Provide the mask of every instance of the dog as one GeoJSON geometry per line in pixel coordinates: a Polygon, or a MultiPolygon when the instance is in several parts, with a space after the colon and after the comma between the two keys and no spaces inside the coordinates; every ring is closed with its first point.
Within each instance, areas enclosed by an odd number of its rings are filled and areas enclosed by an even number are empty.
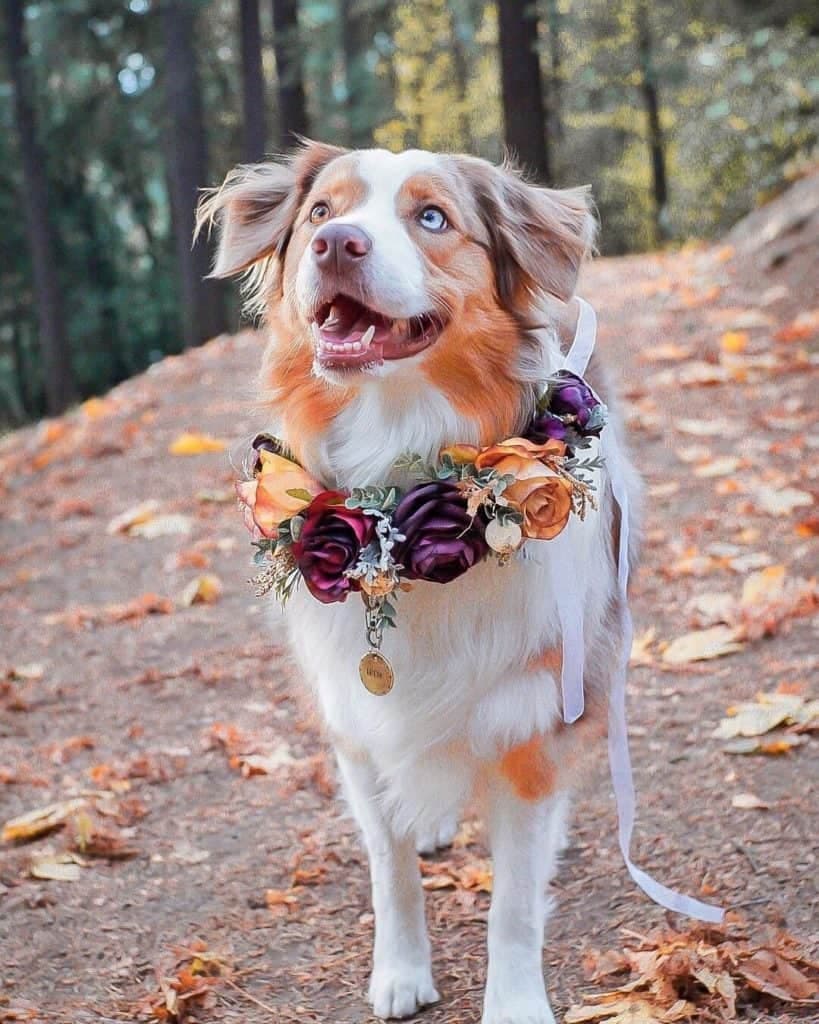
{"type": "MultiPolygon", "coordinates": [[[[573,298],[579,269],[593,247],[596,225],[588,189],[555,190],[530,184],[511,165],[497,166],[472,156],[343,149],[307,140],[289,159],[237,167],[200,205],[199,226],[219,226],[214,277],[244,276],[249,310],[262,315],[270,338],[260,379],[271,424],[307,470],[327,487],[347,489],[401,481],[393,465],[407,451],[431,460],[447,444],[489,445],[519,433],[532,415],[539,385],[560,367],[577,312],[573,298]]],[[[564,842],[569,798],[591,745],[606,734],[608,690],[623,641],[617,582],[618,509],[604,471],[599,476],[598,509],[566,526],[575,567],[572,581],[560,577],[547,542],[532,541],[504,568],[486,560],[446,586],[421,581],[399,599],[401,624],[385,641],[397,681],[385,698],[367,693],[359,678],[363,610],[356,600],[324,606],[301,589],[287,606],[287,629],[295,657],[317,698],[335,754],[344,793],[363,835],[370,863],[375,932],[369,1001],[380,1018],[403,1018],[440,999],[433,980],[417,851],[429,852],[452,843],[465,802],[482,799],[494,864],[483,1024],[552,1024],[541,963],[548,885],[564,842]],[[585,615],[585,714],[569,727],[561,720],[559,595],[569,585],[576,587],[585,615]]],[[[610,408],[609,430],[621,432],[609,386],[596,355],[588,378],[610,408]]],[[[638,518],[639,478],[623,455],[632,518],[638,518]]]]}

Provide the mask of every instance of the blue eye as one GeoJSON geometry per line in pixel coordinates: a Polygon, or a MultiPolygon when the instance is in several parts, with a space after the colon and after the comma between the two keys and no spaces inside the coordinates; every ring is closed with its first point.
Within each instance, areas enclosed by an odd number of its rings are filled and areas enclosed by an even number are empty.
{"type": "Polygon", "coordinates": [[[435,206],[428,206],[422,210],[418,218],[420,224],[429,231],[436,232],[440,232],[444,230],[448,227],[448,222],[446,217],[442,210],[435,206]]]}

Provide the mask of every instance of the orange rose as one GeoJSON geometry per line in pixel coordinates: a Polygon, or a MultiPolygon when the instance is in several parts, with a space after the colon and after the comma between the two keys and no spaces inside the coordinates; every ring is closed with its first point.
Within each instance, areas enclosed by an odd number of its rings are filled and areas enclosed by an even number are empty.
{"type": "Polygon", "coordinates": [[[524,438],[514,437],[505,441],[480,451],[474,461],[478,469],[494,468],[500,475],[513,475],[519,479],[534,476],[544,476],[544,467],[540,460],[544,456],[561,456],[565,454],[566,447],[563,442],[549,439],[545,444],[536,444],[524,438]]]}
{"type": "Polygon", "coordinates": [[[251,511],[254,523],[265,537],[275,537],[280,523],[303,510],[323,488],[303,469],[296,463],[276,453],[263,449],[258,452],[261,467],[256,474],[256,479],[240,485],[237,489],[240,499],[251,511]]]}
{"type": "Polygon", "coordinates": [[[567,524],[572,508],[572,485],[560,476],[551,476],[536,476],[519,479],[505,489],[504,495],[523,515],[524,521],[522,527],[524,536],[530,538],[548,540],[557,536],[567,524]]]}
{"type": "Polygon", "coordinates": [[[552,439],[543,444],[536,444],[526,439],[515,437],[481,451],[475,461],[477,469],[493,468],[501,475],[513,475],[516,481],[505,489],[504,496],[525,517],[522,528],[524,536],[535,539],[550,539],[558,535],[566,525],[572,508],[572,488],[569,482],[553,474],[541,460],[545,456],[563,456],[567,447],[563,442],[552,439]]]}
{"type": "Polygon", "coordinates": [[[478,447],[466,444],[456,444],[445,448],[440,451],[440,456],[448,455],[456,465],[465,465],[473,462],[480,451],[478,447]]]}

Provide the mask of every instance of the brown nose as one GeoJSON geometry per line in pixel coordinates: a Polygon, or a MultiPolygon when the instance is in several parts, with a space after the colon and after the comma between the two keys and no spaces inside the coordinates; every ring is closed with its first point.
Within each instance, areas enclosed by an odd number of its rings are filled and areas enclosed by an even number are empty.
{"type": "Polygon", "coordinates": [[[330,223],[320,229],[313,238],[311,245],[317,264],[324,269],[344,270],[365,258],[372,248],[372,238],[361,229],[350,224],[338,224],[330,223]]]}

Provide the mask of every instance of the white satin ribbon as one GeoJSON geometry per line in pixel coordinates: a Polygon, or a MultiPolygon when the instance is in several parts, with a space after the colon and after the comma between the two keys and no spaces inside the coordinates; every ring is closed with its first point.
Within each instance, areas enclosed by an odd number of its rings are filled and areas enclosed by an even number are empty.
{"type": "MultiPolygon", "coordinates": [[[[628,741],[626,714],[626,686],[633,631],[627,593],[629,576],[629,500],[620,450],[613,429],[609,426],[601,435],[601,450],[612,491],[612,495],[621,515],[617,564],[620,630],[623,644],[618,665],[613,673],[609,698],[609,735],[608,740],[610,767],[618,815],[618,836],[622,856],[632,879],[650,898],[663,907],[711,923],[721,923],[724,916],[723,910],[682,894],[661,884],[631,861],[630,850],[636,814],[636,799],[628,741]]],[[[563,660],[561,678],[564,722],[573,723],[582,715],[584,706],[583,685],[584,661],[583,610],[578,587],[574,585],[576,571],[566,533],[551,542],[554,559],[554,581],[562,583],[558,605],[562,637],[563,660]]],[[[596,339],[596,316],[590,305],[578,297],[580,311],[574,340],[564,363],[565,368],[581,376],[585,373],[596,339]]]]}

